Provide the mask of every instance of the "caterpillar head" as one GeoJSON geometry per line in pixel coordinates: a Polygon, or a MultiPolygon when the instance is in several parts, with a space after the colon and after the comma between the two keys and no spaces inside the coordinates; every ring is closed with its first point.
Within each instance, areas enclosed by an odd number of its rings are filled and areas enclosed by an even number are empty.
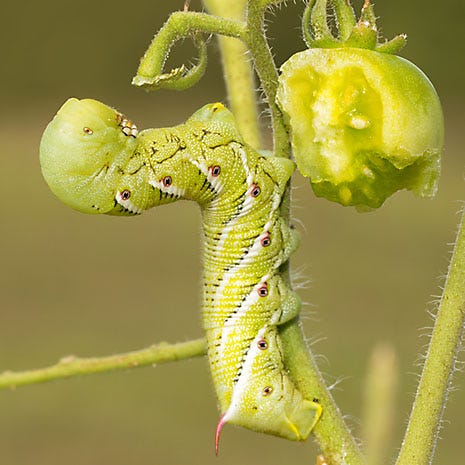
{"type": "Polygon", "coordinates": [[[94,100],[70,98],[60,109],[43,134],[40,147],[40,159],[44,178],[55,195],[66,204],[77,210],[87,213],[129,214],[138,213],[146,207],[146,189],[138,189],[141,182],[138,172],[143,165],[135,153],[137,145],[136,141],[137,127],[114,109],[94,100]]]}

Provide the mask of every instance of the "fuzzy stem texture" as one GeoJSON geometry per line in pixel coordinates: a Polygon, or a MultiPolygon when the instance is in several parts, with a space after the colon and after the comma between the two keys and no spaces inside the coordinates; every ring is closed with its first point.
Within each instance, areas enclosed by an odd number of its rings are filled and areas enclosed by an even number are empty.
{"type": "Polygon", "coordinates": [[[123,370],[146,366],[153,366],[158,364],[206,355],[206,346],[204,338],[186,342],[174,344],[163,342],[141,350],[104,357],[80,358],[73,356],[64,357],[56,364],[45,368],[19,372],[6,371],[0,374],[0,389],[13,388],[30,384],[37,384],[59,379],[119,370],[123,370]]]}
{"type": "Polygon", "coordinates": [[[365,461],[353,437],[344,422],[340,411],[331,395],[319,370],[312,354],[306,345],[300,325],[296,322],[292,322],[283,327],[281,334],[284,349],[285,363],[294,381],[306,398],[316,398],[323,408],[322,416],[315,426],[313,432],[322,451],[328,465],[364,465],[365,461]]]}
{"type": "Polygon", "coordinates": [[[401,450],[396,465],[426,465],[432,463],[448,392],[455,367],[456,358],[463,334],[465,314],[465,222],[462,218],[453,254],[435,323],[420,382],[401,450]]]}
{"type": "Polygon", "coordinates": [[[206,44],[198,38],[198,33],[214,33],[243,39],[245,34],[245,26],[242,22],[201,13],[185,11],[181,12],[174,12],[155,36],[152,42],[142,58],[136,75],[133,79],[133,85],[156,89],[162,87],[177,90],[183,90],[195,84],[202,77],[206,64],[206,44]],[[183,77],[184,67],[177,68],[168,73],[163,73],[163,67],[173,44],[177,41],[190,35],[198,47],[200,52],[199,63],[183,77]]]}
{"type": "Polygon", "coordinates": [[[271,113],[273,134],[273,148],[275,156],[290,157],[290,149],[288,136],[284,122],[283,116],[276,102],[276,98],[278,82],[278,74],[271,51],[266,39],[264,24],[264,16],[267,5],[263,5],[255,0],[248,0],[246,23],[247,23],[247,29],[245,39],[251,54],[254,61],[255,67],[271,113]]]}

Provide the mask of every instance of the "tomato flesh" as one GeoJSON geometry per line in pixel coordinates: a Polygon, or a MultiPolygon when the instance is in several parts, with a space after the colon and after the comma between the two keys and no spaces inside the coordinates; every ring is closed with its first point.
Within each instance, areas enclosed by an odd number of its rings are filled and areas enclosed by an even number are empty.
{"type": "Polygon", "coordinates": [[[396,190],[407,188],[424,197],[435,194],[440,167],[439,161],[443,143],[443,117],[439,99],[430,81],[415,65],[400,57],[370,50],[353,48],[311,49],[295,54],[282,66],[277,100],[291,127],[293,152],[300,172],[310,180],[316,195],[347,205],[378,207],[396,190]]]}

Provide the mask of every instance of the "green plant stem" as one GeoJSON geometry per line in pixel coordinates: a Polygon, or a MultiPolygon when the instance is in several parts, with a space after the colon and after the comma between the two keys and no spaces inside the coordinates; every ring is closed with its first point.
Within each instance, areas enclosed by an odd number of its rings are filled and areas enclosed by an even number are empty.
{"type": "Polygon", "coordinates": [[[314,357],[305,343],[302,331],[299,323],[295,321],[283,326],[280,332],[284,348],[285,362],[292,378],[305,397],[310,399],[317,398],[323,408],[322,416],[315,426],[313,432],[326,460],[329,465],[363,465],[365,461],[353,437],[344,422],[340,411],[330,393],[316,364],[314,357]]]}
{"type": "Polygon", "coordinates": [[[288,137],[282,114],[276,102],[276,98],[278,82],[278,73],[272,55],[271,51],[266,40],[264,25],[264,14],[267,7],[255,0],[248,0],[246,24],[247,23],[246,41],[254,61],[255,67],[258,75],[270,109],[272,121],[273,137],[273,148],[275,156],[289,157],[290,153],[290,149],[288,137]]]}
{"type": "Polygon", "coordinates": [[[455,366],[456,359],[464,329],[465,309],[465,223],[463,215],[458,234],[444,289],[436,319],[420,382],[401,450],[396,465],[426,465],[432,462],[447,396],[455,366]]]}
{"type": "Polygon", "coordinates": [[[6,371],[0,374],[0,389],[13,388],[30,384],[35,384],[72,377],[147,366],[206,355],[206,344],[204,339],[199,339],[186,342],[174,344],[163,342],[141,350],[105,357],[80,358],[72,356],[64,357],[56,364],[45,368],[19,372],[6,371]]]}
{"type": "MultiPolygon", "coordinates": [[[[213,33],[238,38],[245,38],[245,25],[241,22],[218,17],[203,13],[189,12],[174,12],[155,36],[143,57],[133,81],[133,85],[152,87],[161,87],[182,90],[196,83],[203,74],[206,63],[206,54],[201,53],[200,62],[187,77],[179,76],[180,68],[171,73],[163,73],[163,67],[171,48],[176,41],[189,36],[195,37],[199,33],[213,33]]],[[[204,51],[204,43],[198,50],[204,51]]]]}
{"type": "MultiPolygon", "coordinates": [[[[224,77],[229,99],[229,105],[235,117],[236,122],[241,133],[247,143],[256,149],[262,148],[261,135],[258,120],[258,107],[255,94],[255,83],[253,69],[247,47],[242,41],[232,38],[218,35],[219,44],[221,53],[224,77]]],[[[211,14],[238,21],[244,21],[246,0],[234,0],[226,3],[220,0],[202,0],[211,14]]]]}

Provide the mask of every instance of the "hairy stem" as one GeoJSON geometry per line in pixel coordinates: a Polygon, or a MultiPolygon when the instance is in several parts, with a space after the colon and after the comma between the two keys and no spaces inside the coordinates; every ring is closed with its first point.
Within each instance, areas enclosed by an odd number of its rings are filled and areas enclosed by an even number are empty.
{"type": "Polygon", "coordinates": [[[245,34],[245,25],[241,22],[202,13],[184,11],[182,12],[174,12],[155,36],[141,60],[137,73],[133,80],[134,85],[155,89],[161,87],[178,90],[182,90],[195,84],[202,77],[206,64],[206,58],[205,43],[197,37],[199,33],[216,34],[239,38],[243,38],[245,34]],[[199,64],[185,74],[183,66],[168,73],[163,73],[163,67],[173,44],[180,39],[191,36],[199,49],[200,55],[199,64]]]}
{"type": "Polygon", "coordinates": [[[340,411],[330,393],[317,366],[314,358],[306,344],[299,323],[294,321],[284,326],[281,331],[286,365],[294,381],[305,397],[311,399],[316,398],[323,408],[322,416],[315,426],[313,432],[325,458],[328,465],[363,465],[365,461],[353,437],[344,422],[340,411]]]}
{"type": "Polygon", "coordinates": [[[287,132],[282,114],[276,102],[276,97],[278,82],[278,73],[272,55],[271,51],[267,42],[264,27],[264,16],[266,5],[262,5],[255,0],[248,0],[247,19],[246,17],[247,26],[246,41],[253,58],[256,70],[258,75],[270,109],[272,121],[274,153],[277,156],[290,157],[290,149],[287,132]]]}
{"type": "Polygon", "coordinates": [[[206,355],[206,344],[204,339],[199,339],[186,342],[174,344],[163,342],[141,350],[104,357],[80,358],[72,356],[64,357],[56,364],[45,368],[19,372],[6,371],[0,374],[0,389],[13,388],[30,384],[34,384],[72,377],[147,366],[206,355]]]}
{"type": "MultiPolygon", "coordinates": [[[[218,35],[219,44],[221,53],[224,77],[228,95],[230,108],[234,114],[236,122],[241,133],[247,143],[256,149],[260,149],[262,146],[260,129],[258,121],[258,107],[255,94],[255,83],[253,69],[247,47],[242,41],[232,38],[218,35]]],[[[232,2],[224,2],[220,0],[202,0],[211,14],[238,21],[244,21],[245,15],[246,0],[236,0],[232,2]]]]}
{"type": "Polygon", "coordinates": [[[457,354],[464,328],[465,310],[465,222],[463,216],[461,222],[441,301],[437,315],[420,382],[401,450],[396,465],[426,465],[432,463],[435,448],[450,385],[455,366],[457,354]]]}

